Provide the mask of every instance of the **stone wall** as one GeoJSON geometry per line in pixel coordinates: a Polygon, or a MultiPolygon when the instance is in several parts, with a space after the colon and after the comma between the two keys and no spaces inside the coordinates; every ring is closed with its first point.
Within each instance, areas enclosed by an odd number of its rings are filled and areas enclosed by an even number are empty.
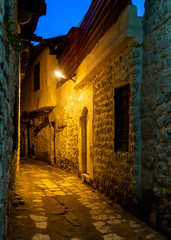
{"type": "Polygon", "coordinates": [[[26,129],[27,125],[26,124],[22,124],[21,122],[20,135],[20,155],[24,157],[28,156],[27,155],[27,149],[26,151],[27,147],[27,133],[26,129]]]}
{"type": "Polygon", "coordinates": [[[57,166],[77,172],[84,180],[108,195],[129,210],[138,215],[141,211],[141,200],[142,196],[141,179],[141,144],[140,103],[140,97],[142,77],[142,56],[141,33],[141,19],[136,18],[136,9],[131,5],[123,14],[115,25],[105,34],[92,51],[81,64],[77,70],[76,80],[76,84],[68,82],[56,90],[56,96],[66,96],[63,100],[59,101],[54,111],[56,120],[55,137],[56,141],[55,145],[56,159],[57,166]],[[120,151],[115,151],[115,102],[114,97],[115,88],[121,87],[130,84],[129,132],[129,142],[128,151],[124,152],[120,151]],[[86,107],[88,114],[87,126],[88,126],[87,154],[88,170],[84,172],[83,159],[84,150],[82,148],[82,125],[81,121],[83,112],[86,107]],[[131,23],[136,22],[136,28],[139,34],[138,38],[136,32],[132,31],[131,23]],[[123,29],[118,26],[124,20],[123,29]],[[126,18],[131,15],[131,20],[126,18]],[[68,91],[68,85],[72,90],[68,91]]]}
{"type": "MultiPolygon", "coordinates": [[[[57,165],[63,168],[74,171],[78,173],[80,171],[81,165],[79,161],[80,156],[81,152],[80,146],[81,138],[81,133],[80,118],[84,107],[88,107],[87,108],[89,112],[90,125],[90,129],[92,125],[93,109],[93,95],[92,84],[88,81],[87,83],[83,84],[77,88],[73,89],[72,93],[61,106],[57,106],[55,110],[56,122],[56,128],[55,132],[56,144],[55,143],[56,155],[57,165]]],[[[89,145],[92,145],[92,133],[89,136],[89,145]]],[[[58,91],[63,91],[66,86],[65,85],[58,91]]]]}
{"type": "Polygon", "coordinates": [[[154,227],[171,235],[171,172],[171,89],[171,60],[170,56],[171,50],[171,4],[169,0],[146,0],[144,20],[144,38],[143,73],[143,79],[141,93],[141,121],[142,143],[142,163],[143,167],[142,178],[142,184],[143,188],[142,195],[144,218],[154,227]]]}
{"type": "MultiPolygon", "coordinates": [[[[171,49],[170,40],[170,12],[171,6],[169,0],[147,0],[143,26],[144,32],[144,39],[142,47],[141,32],[142,28],[141,19],[136,18],[136,8],[131,6],[119,17],[117,22],[100,40],[92,51],[83,61],[77,69],[76,82],[68,81],[56,90],[54,76],[48,78],[49,88],[42,88],[43,96],[48,90],[50,99],[43,97],[41,104],[36,106],[39,108],[50,104],[56,106],[53,111],[54,115],[54,123],[42,129],[34,143],[38,150],[39,141],[43,141],[39,152],[44,151],[44,144],[51,141],[47,151],[52,156],[50,162],[62,168],[75,171],[95,187],[109,195],[113,199],[135,214],[139,214],[155,228],[171,235],[170,221],[171,187],[171,153],[170,144],[171,140],[170,127],[171,104],[170,100],[171,94],[170,74],[171,66],[170,55],[171,49]],[[129,132],[129,144],[127,152],[115,151],[115,98],[114,93],[116,88],[123,86],[130,84],[129,132]],[[87,126],[88,131],[87,150],[88,167],[87,174],[83,171],[82,125],[83,109],[87,109],[87,126]]],[[[33,109],[27,109],[27,111],[35,110],[36,104],[33,109]]]]}
{"type": "Polygon", "coordinates": [[[89,136],[89,162],[90,160],[89,174],[91,184],[107,194],[127,208],[135,212],[140,211],[141,187],[141,146],[140,123],[139,108],[140,110],[140,93],[142,74],[142,46],[132,47],[129,45],[116,56],[111,59],[102,67],[84,82],[79,84],[73,91],[70,96],[59,110],[57,105],[55,112],[56,118],[56,153],[57,165],[64,168],[81,172],[81,151],[80,117],[85,106],[92,117],[89,118],[90,127],[89,136]],[[114,130],[114,89],[129,83],[131,92],[130,103],[129,148],[128,152],[114,152],[114,139],[115,135],[114,130]]]}
{"type": "Polygon", "coordinates": [[[25,120],[22,120],[21,125],[21,149],[20,153],[22,157],[28,157],[35,158],[42,161],[52,164],[54,164],[54,127],[48,122],[45,119],[49,117],[38,117],[34,118],[25,120]]]}
{"type": "MultiPolygon", "coordinates": [[[[6,0],[1,0],[0,3],[0,239],[2,239],[6,231],[9,212],[10,196],[10,191],[13,184],[17,162],[18,150],[18,110],[19,106],[18,99],[19,90],[18,81],[18,65],[19,67],[18,55],[9,45],[6,40],[4,25],[5,16],[10,16],[11,20],[17,23],[17,16],[16,1],[6,0]]],[[[17,30],[17,26],[13,25],[14,31],[17,30]]]]}
{"type": "Polygon", "coordinates": [[[132,212],[141,197],[141,187],[140,183],[141,175],[141,149],[140,126],[139,112],[140,100],[140,90],[142,74],[142,69],[141,65],[142,61],[142,47],[128,47],[112,60],[108,66],[101,71],[95,76],[94,93],[94,180],[99,189],[105,192],[124,206],[130,209],[132,212]],[[115,122],[114,103],[115,105],[114,96],[114,89],[127,84],[130,83],[130,105],[129,114],[130,118],[129,129],[129,148],[128,152],[122,152],[120,151],[114,152],[114,140],[115,136],[114,129],[115,122]]]}

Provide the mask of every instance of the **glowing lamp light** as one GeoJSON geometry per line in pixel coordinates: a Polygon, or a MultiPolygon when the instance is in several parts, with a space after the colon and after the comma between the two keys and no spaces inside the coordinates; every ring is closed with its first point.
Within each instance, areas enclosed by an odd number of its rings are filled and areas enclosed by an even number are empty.
{"type": "Polygon", "coordinates": [[[58,77],[66,79],[67,78],[58,71],[55,71],[55,75],[58,77]]]}
{"type": "MultiPolygon", "coordinates": [[[[55,74],[57,77],[66,79],[67,81],[70,80],[74,81],[75,83],[75,80],[71,77],[70,76],[68,77],[65,76],[58,71],[55,71],[55,74]]],[[[75,76],[74,74],[73,78],[75,76]]]]}

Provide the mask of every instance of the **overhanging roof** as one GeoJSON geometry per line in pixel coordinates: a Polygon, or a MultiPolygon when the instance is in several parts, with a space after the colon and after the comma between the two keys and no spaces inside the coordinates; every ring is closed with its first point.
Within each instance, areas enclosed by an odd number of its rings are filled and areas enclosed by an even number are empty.
{"type": "Polygon", "coordinates": [[[52,112],[52,110],[56,107],[54,106],[45,106],[47,107],[40,108],[40,109],[29,112],[24,112],[21,114],[21,118],[24,119],[32,119],[37,117],[46,116],[52,112]]]}
{"type": "Polygon", "coordinates": [[[73,76],[76,72],[76,70],[85,57],[92,51],[96,44],[99,40],[105,33],[117,20],[119,16],[126,7],[131,4],[131,0],[92,0],[90,7],[78,28],[72,36],[61,56],[57,59],[59,60],[60,68],[64,71],[67,76],[73,76]]]}

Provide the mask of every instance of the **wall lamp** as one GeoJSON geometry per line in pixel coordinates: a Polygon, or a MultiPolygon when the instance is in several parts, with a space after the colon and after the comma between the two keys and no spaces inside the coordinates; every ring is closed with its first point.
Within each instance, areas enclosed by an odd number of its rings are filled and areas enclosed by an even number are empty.
{"type": "MultiPolygon", "coordinates": [[[[71,80],[75,82],[76,82],[73,78],[69,76],[67,77],[60,73],[59,71],[55,71],[55,75],[60,78],[66,79],[66,81],[71,80]]],[[[73,77],[75,76],[74,74],[73,77]]]]}

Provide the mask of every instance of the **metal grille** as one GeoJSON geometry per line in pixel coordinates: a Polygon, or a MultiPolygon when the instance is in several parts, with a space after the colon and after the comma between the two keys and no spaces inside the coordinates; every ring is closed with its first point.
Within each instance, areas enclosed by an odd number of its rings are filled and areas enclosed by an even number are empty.
{"type": "Polygon", "coordinates": [[[130,85],[126,85],[126,86],[116,89],[115,90],[115,151],[120,150],[124,151],[128,151],[129,141],[129,111],[130,93],[130,85]]]}
{"type": "Polygon", "coordinates": [[[69,76],[73,76],[77,68],[83,60],[91,51],[99,40],[105,33],[117,20],[122,11],[126,8],[127,5],[131,3],[131,0],[93,0],[88,11],[77,29],[69,40],[67,46],[63,52],[59,59],[60,68],[69,76]]]}

